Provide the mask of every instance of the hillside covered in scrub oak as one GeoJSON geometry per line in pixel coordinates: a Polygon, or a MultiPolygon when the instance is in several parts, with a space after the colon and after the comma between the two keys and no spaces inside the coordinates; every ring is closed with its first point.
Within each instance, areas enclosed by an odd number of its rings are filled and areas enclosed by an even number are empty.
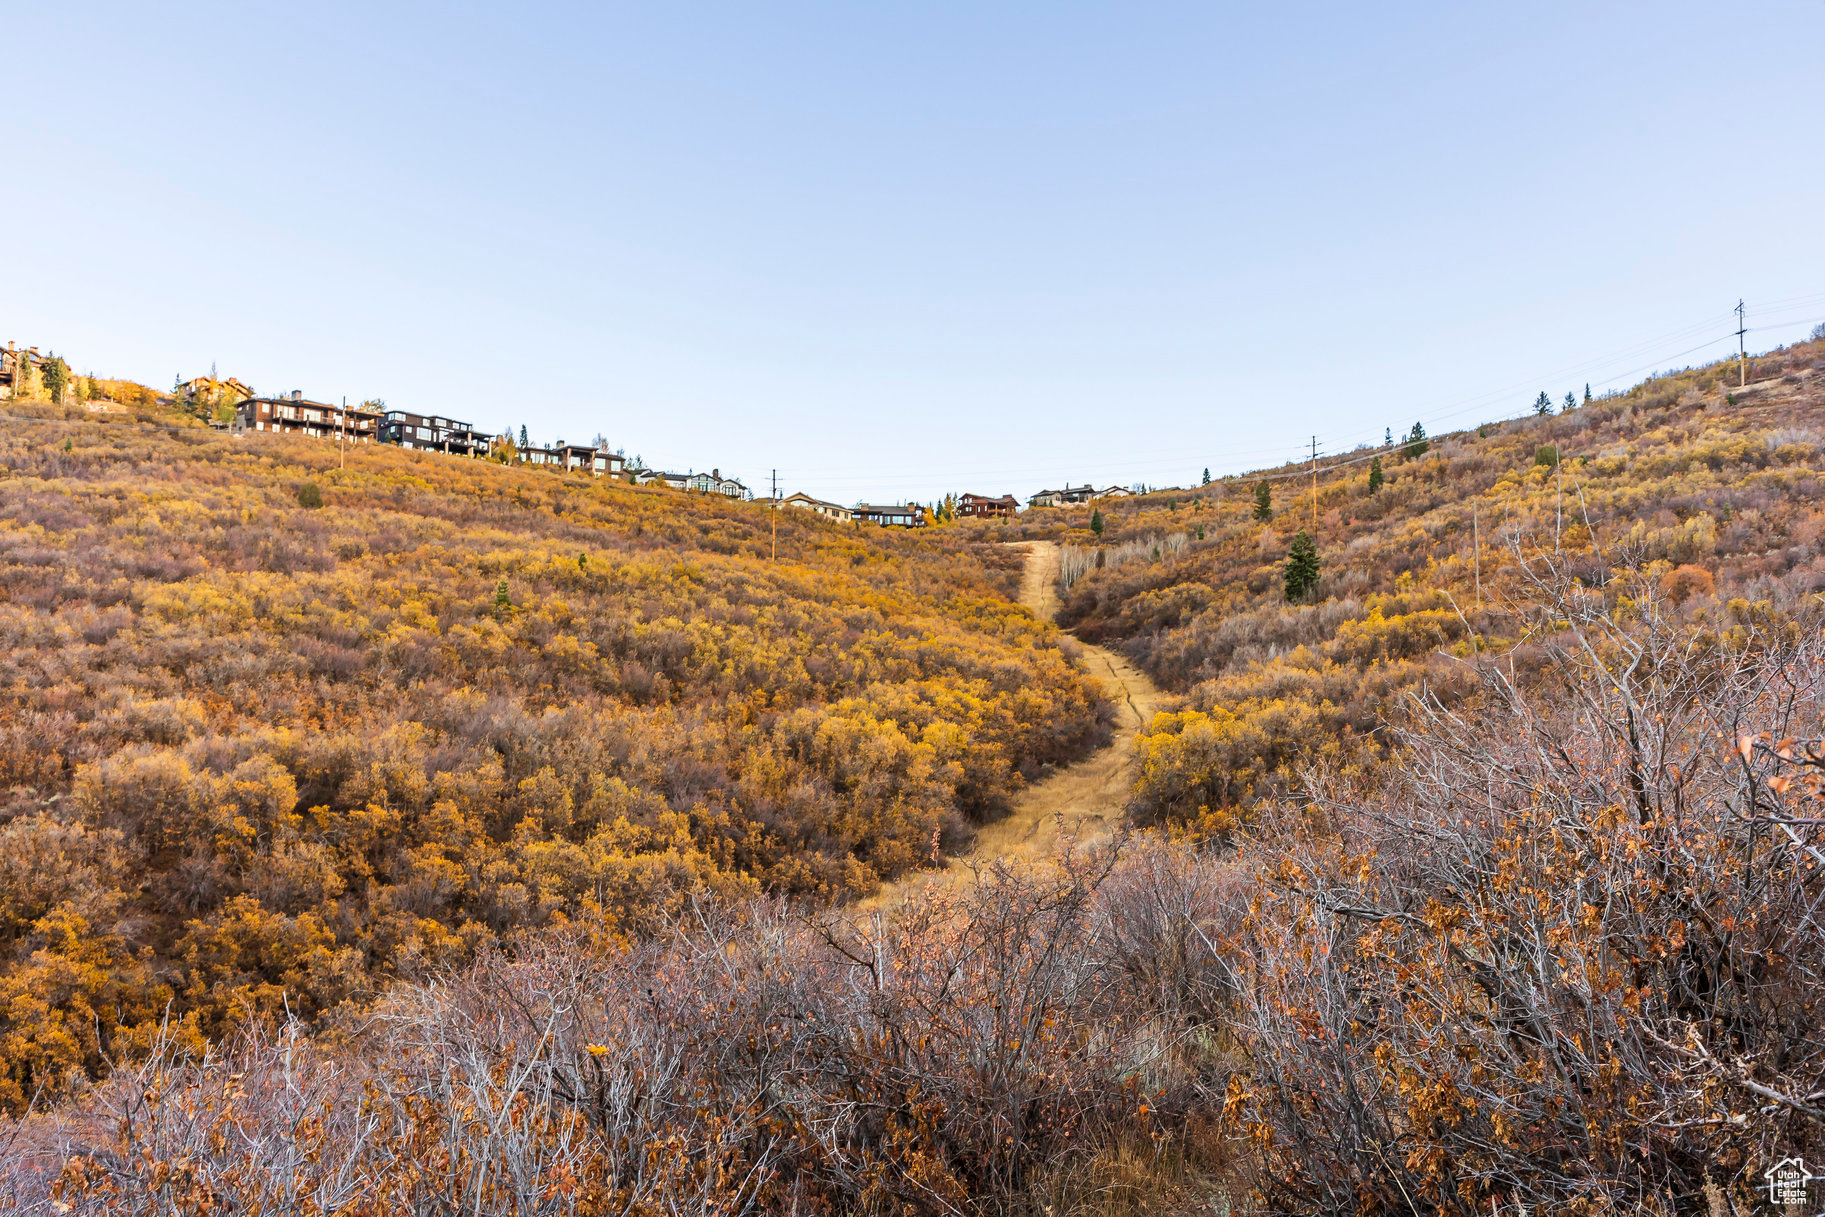
{"type": "Polygon", "coordinates": [[[309,453],[175,434],[161,463],[134,464],[141,437],[47,422],[10,460],[6,626],[28,643],[7,693],[66,760],[10,777],[8,907],[5,1046],[25,1118],[0,1124],[0,1209],[37,1214],[195,1211],[588,1214],[1439,1214],[1749,1214],[1776,1162],[1825,1156],[1825,685],[1821,353],[1813,343],[1759,357],[1747,392],[1705,367],[1556,412],[1334,460],[1319,472],[1315,581],[1286,579],[1292,541],[1315,525],[1298,470],[893,539],[789,520],[777,571],[748,510],[374,452],[338,475],[309,453]],[[948,848],[1030,773],[1101,739],[1108,718],[1045,628],[1005,602],[1013,571],[1001,539],[1060,540],[1063,614],[1083,637],[1126,650],[1178,698],[1143,729],[1128,801],[1136,832],[1067,846],[1049,861],[988,860],[863,911],[837,902],[948,848]],[[323,509],[293,507],[304,476],[323,486],[323,509]],[[734,661],[734,639],[770,658],[734,661]]]}
{"type": "Polygon", "coordinates": [[[1735,628],[1771,603],[1791,607],[1825,587],[1825,340],[1756,356],[1751,387],[1739,391],[1735,361],[1649,379],[1633,389],[1550,413],[1319,462],[1316,521],[1309,473],[1297,466],[1097,507],[1105,528],[1100,539],[1089,530],[1090,506],[1029,512],[1009,534],[1051,536],[1066,544],[1060,621],[1085,640],[1119,648],[1183,700],[1148,729],[1135,790],[1138,814],[1223,827],[1263,794],[1291,789],[1304,767],[1360,768],[1388,755],[1381,727],[1421,687],[1453,704],[1476,686],[1464,659],[1474,647],[1508,656],[1523,680],[1538,667],[1538,632],[1518,623],[1511,605],[1536,579],[1526,563],[1542,554],[1561,574],[1600,589],[1626,567],[1651,582],[1673,613],[1719,631],[1735,628]],[[1289,545],[1302,530],[1315,538],[1322,569],[1315,588],[1289,600],[1284,572],[1289,545]],[[1266,477],[1272,518],[1257,519],[1257,489],[1266,477]]]}
{"type": "Polygon", "coordinates": [[[1094,746],[1107,730],[1102,694],[1067,661],[1058,632],[1010,602],[1018,555],[783,515],[775,564],[763,508],[390,448],[353,448],[343,469],[331,443],[92,419],[45,406],[38,420],[9,421],[0,437],[0,1105],[15,1112],[140,1046],[169,1009],[199,1036],[286,1010],[312,1021],[363,1008],[390,978],[428,976],[519,930],[562,923],[633,934],[675,911],[688,892],[842,899],[949,854],[1034,774],[1094,746]]]}

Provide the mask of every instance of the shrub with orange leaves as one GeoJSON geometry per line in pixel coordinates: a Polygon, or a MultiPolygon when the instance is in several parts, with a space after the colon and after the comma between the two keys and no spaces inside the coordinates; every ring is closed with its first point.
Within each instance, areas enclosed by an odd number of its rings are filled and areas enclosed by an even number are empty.
{"type": "Polygon", "coordinates": [[[842,901],[947,857],[1037,774],[1106,738],[1112,713],[1100,690],[1063,655],[1058,631],[1010,601],[1020,558],[960,535],[857,531],[793,511],[774,523],[761,507],[388,447],[337,448],[302,437],[221,434],[176,419],[158,427],[49,404],[0,434],[0,986],[0,1109],[14,1110],[106,1069],[115,1043],[166,1001],[210,1035],[287,1013],[322,1022],[353,1017],[391,983],[457,968],[479,948],[536,927],[586,924],[606,936],[651,934],[695,899],[775,893],[842,901]],[[65,905],[89,927],[78,958],[46,945],[50,916],[65,905]],[[322,508],[301,510],[296,487],[318,486],[322,508]]]}

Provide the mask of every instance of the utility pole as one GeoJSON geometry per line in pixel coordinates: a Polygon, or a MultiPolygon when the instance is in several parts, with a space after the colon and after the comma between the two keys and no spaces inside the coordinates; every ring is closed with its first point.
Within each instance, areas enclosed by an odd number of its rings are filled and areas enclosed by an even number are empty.
{"type": "Polygon", "coordinates": [[[770,512],[772,539],[772,562],[777,564],[777,514],[779,502],[777,479],[777,468],[771,471],[771,485],[770,512]]]}
{"type": "Polygon", "coordinates": [[[1315,539],[1318,531],[1318,488],[1316,468],[1316,438],[1314,434],[1311,438],[1312,507],[1312,534],[1315,539]]]}
{"type": "Polygon", "coordinates": [[[1746,387],[1746,345],[1745,341],[1746,329],[1745,309],[1743,300],[1739,297],[1739,303],[1734,310],[1737,314],[1739,319],[1739,329],[1736,333],[1739,339],[1739,362],[1740,368],[1739,387],[1746,387]]]}

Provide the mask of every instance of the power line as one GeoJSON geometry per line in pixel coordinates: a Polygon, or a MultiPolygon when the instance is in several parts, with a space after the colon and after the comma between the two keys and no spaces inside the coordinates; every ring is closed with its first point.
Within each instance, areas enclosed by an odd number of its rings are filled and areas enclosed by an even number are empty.
{"type": "MultiPolygon", "coordinates": [[[[1567,365],[1555,371],[1537,375],[1536,379],[1548,381],[1574,373],[1583,373],[1640,353],[1668,340],[1687,337],[1718,325],[1718,319],[1734,315],[1734,309],[1708,320],[1613,350],[1605,355],[1567,365]]],[[[809,487],[850,485],[861,479],[879,487],[923,486],[930,482],[930,474],[895,474],[862,478],[833,476],[821,470],[807,470],[795,477],[790,470],[785,475],[809,487]]],[[[1479,410],[1487,410],[1504,397],[1522,390],[1522,381],[1507,387],[1455,401],[1446,407],[1420,414],[1420,421],[1436,425],[1479,410]]],[[[1668,367],[1672,362],[1727,341],[1730,332],[1606,376],[1582,377],[1600,386],[1668,367]]],[[[1057,463],[1024,467],[999,465],[946,470],[951,479],[1010,479],[1051,474],[1057,470],[1057,463]]],[[[1179,467],[1181,456],[1163,456],[1104,464],[1103,469],[1117,475],[1126,471],[1161,471],[1179,467]]],[[[1825,301],[1825,292],[1776,300],[1758,309],[1757,316],[1787,311],[1783,306],[1825,301]]],[[[1810,323],[1812,314],[1799,319],[1769,319],[1756,327],[1745,327],[1748,333],[1810,323]]],[[[1362,445],[1364,453],[1349,463],[1361,463],[1390,450],[1390,445],[1362,445]]],[[[1273,453],[1278,446],[1229,451],[1228,456],[1242,458],[1273,453]]],[[[1494,421],[1520,413],[1519,409],[1499,415],[1494,421]]]]}

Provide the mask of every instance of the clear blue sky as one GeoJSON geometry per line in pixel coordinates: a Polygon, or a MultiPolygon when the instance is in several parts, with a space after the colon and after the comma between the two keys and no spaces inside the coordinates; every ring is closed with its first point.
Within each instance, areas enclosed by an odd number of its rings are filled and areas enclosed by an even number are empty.
{"type": "Polygon", "coordinates": [[[1555,395],[1718,354],[1738,296],[1749,299],[1752,346],[1794,340],[1825,315],[1825,4],[1262,5],[1166,4],[93,4],[7,4],[0,337],[60,350],[81,370],[166,384],[217,365],[262,389],[362,398],[575,440],[600,433],[659,467],[711,467],[844,501],[1032,490],[1065,481],[1178,483],[1292,457],[1314,432],[1334,452],[1424,419],[1432,431],[1524,410],[1541,387],[1555,395]]]}

